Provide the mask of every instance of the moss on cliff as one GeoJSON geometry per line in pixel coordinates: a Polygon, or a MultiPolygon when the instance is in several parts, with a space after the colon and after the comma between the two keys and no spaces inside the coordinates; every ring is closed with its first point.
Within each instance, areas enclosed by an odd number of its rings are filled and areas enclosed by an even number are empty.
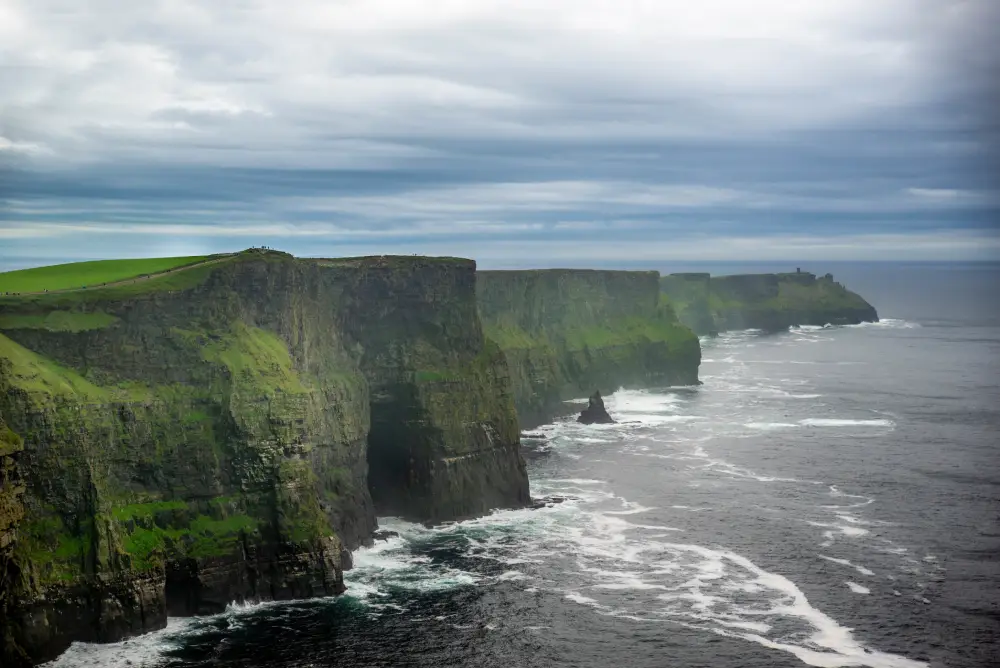
{"type": "MultiPolygon", "coordinates": [[[[267,258],[243,257],[179,272],[168,279],[170,291],[153,279],[132,286],[23,299],[0,309],[0,413],[24,435],[26,449],[19,464],[27,484],[25,520],[13,556],[18,568],[13,634],[34,656],[43,656],[69,639],[105,640],[162,624],[168,605],[183,612],[211,610],[240,597],[302,596],[336,593],[340,588],[340,542],[336,537],[342,515],[354,514],[328,502],[308,461],[353,462],[362,458],[367,406],[359,371],[335,340],[323,345],[333,316],[307,314],[312,305],[295,292],[297,277],[293,260],[282,260],[276,273],[267,258]],[[120,619],[107,620],[101,597],[127,602],[120,619]],[[178,577],[177,601],[164,601],[163,586],[169,577],[178,577]],[[56,622],[82,601],[96,602],[75,612],[75,623],[56,622]],[[66,320],[78,324],[104,320],[101,327],[48,326],[66,320]],[[262,298],[257,289],[281,285],[286,280],[293,284],[262,298]],[[303,343],[317,343],[306,355],[303,343]],[[67,310],[66,300],[80,301],[67,310]]],[[[371,513],[348,527],[354,544],[375,526],[371,513]]]]}
{"type": "Polygon", "coordinates": [[[23,516],[23,507],[21,499],[24,490],[14,458],[22,451],[23,446],[21,438],[8,427],[0,416],[0,613],[9,599],[10,581],[10,574],[8,570],[9,559],[18,535],[18,527],[23,516]]]}
{"type": "Polygon", "coordinates": [[[49,331],[61,331],[76,332],[107,327],[118,320],[113,317],[101,312],[82,313],[67,311],[53,311],[43,315],[16,315],[0,316],[0,330],[7,329],[41,329],[49,331]]]}
{"type": "Polygon", "coordinates": [[[711,277],[707,274],[675,274],[661,278],[661,288],[675,307],[681,320],[702,335],[728,330],[752,328],[775,331],[798,325],[851,324],[879,320],[875,309],[857,294],[848,290],[829,275],[819,278],[808,272],[791,272],[776,274],[758,274],[711,277]]]}
{"type": "Polygon", "coordinates": [[[498,344],[507,358],[519,417],[525,427],[545,421],[564,408],[563,400],[595,391],[612,392],[623,386],[645,386],[696,383],[701,351],[696,337],[688,328],[679,323],[669,303],[660,297],[656,272],[573,270],[543,270],[535,271],[481,271],[478,278],[478,303],[487,336],[498,344]]]}
{"type": "Polygon", "coordinates": [[[494,508],[523,506],[529,502],[527,474],[519,451],[519,436],[506,363],[498,348],[485,339],[476,308],[474,262],[455,258],[381,257],[316,261],[323,270],[343,281],[342,313],[345,332],[360,345],[360,366],[371,389],[371,429],[368,454],[372,495],[381,512],[421,520],[448,520],[480,515],[494,508]]]}
{"type": "Polygon", "coordinates": [[[341,591],[342,550],[368,541],[375,522],[368,470],[394,486],[381,488],[383,507],[417,519],[453,519],[529,502],[506,363],[498,348],[485,340],[476,311],[474,262],[452,258],[379,257],[338,260],[297,260],[285,254],[255,251],[211,260],[158,277],[78,291],[0,299],[0,416],[25,438],[17,467],[25,480],[23,538],[15,545],[11,638],[36,658],[49,656],[71,640],[114,640],[164,624],[166,615],[217,611],[233,599],[304,597],[341,591]]]}

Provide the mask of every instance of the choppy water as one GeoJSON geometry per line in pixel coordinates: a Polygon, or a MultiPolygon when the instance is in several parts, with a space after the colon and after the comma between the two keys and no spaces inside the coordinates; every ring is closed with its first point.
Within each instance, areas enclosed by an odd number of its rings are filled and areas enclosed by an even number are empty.
{"type": "Polygon", "coordinates": [[[584,426],[568,421],[547,425],[525,440],[533,495],[560,495],[567,500],[541,510],[511,511],[432,529],[383,517],[381,524],[401,536],[356,553],[347,595],[334,599],[235,607],[216,617],[172,621],[167,630],[114,645],[74,645],[54,666],[640,666],[987,666],[1000,654],[1000,473],[997,436],[1000,429],[1000,322],[927,318],[850,327],[805,328],[774,336],[742,331],[704,342],[703,387],[617,392],[607,403],[617,425],[584,426]]]}

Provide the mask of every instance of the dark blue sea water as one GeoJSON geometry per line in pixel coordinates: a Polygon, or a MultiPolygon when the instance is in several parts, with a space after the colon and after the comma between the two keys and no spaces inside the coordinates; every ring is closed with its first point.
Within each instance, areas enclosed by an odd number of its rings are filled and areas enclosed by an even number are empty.
{"type": "Polygon", "coordinates": [[[216,617],[172,620],[167,630],[114,645],[74,645],[54,666],[415,666],[659,667],[664,666],[989,666],[1000,656],[1000,322],[997,266],[843,268],[836,277],[871,299],[885,319],[877,325],[800,329],[776,335],[737,331],[703,342],[702,387],[618,391],[607,403],[620,424],[587,427],[566,420],[542,427],[524,440],[534,495],[561,495],[567,500],[542,510],[511,511],[431,529],[384,517],[380,523],[402,535],[356,554],[347,595],[334,599],[235,607],[216,617]]]}

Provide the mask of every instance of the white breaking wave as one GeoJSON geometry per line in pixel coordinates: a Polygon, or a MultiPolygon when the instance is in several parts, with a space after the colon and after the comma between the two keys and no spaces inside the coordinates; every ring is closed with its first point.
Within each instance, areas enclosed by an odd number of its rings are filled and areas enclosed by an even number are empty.
{"type": "Polygon", "coordinates": [[[533,481],[536,494],[568,496],[565,502],[537,510],[502,511],[482,518],[429,529],[392,519],[382,523],[402,536],[356,555],[356,569],[348,574],[349,586],[361,580],[384,592],[395,586],[414,586],[415,578],[424,577],[440,586],[513,580],[531,582],[526,591],[546,590],[603,615],[644,622],[679,625],[748,641],[789,653],[812,666],[870,666],[874,668],[912,668],[926,664],[867,648],[846,628],[810,604],[800,589],[785,576],[764,570],[745,557],[722,547],[670,541],[677,528],[630,521],[654,509],[628,501],[593,479],[569,478],[533,481]],[[462,574],[414,555],[404,548],[437,541],[463,546],[462,557],[505,563],[501,575],[488,577],[475,573],[462,574]]]}
{"type": "Polygon", "coordinates": [[[642,390],[619,390],[605,398],[606,407],[611,411],[625,415],[655,415],[659,413],[676,410],[676,406],[681,400],[674,394],[658,394],[642,390]]]}
{"type": "Polygon", "coordinates": [[[850,589],[853,593],[860,594],[870,594],[870,589],[859,584],[855,583],[851,581],[846,581],[845,583],[850,589]]]}
{"type": "Polygon", "coordinates": [[[856,426],[863,427],[867,427],[871,426],[878,427],[892,427],[896,425],[892,420],[884,419],[831,419],[809,418],[798,421],[801,426],[822,427],[852,427],[856,426]]]}
{"type": "Polygon", "coordinates": [[[856,565],[845,559],[835,558],[820,554],[819,557],[828,561],[855,569],[858,572],[863,575],[869,576],[873,576],[874,572],[869,569],[862,566],[856,565]]]}
{"type": "Polygon", "coordinates": [[[182,644],[183,637],[195,620],[171,618],[164,629],[116,643],[104,644],[75,642],[61,655],[56,659],[44,664],[40,668],[131,668],[138,666],[149,668],[161,664],[164,651],[177,648],[182,644]]]}
{"type": "Polygon", "coordinates": [[[662,542],[631,534],[635,527],[619,527],[626,535],[616,533],[615,528],[595,516],[594,521],[601,534],[581,536],[576,548],[579,571],[593,580],[589,587],[577,587],[563,594],[566,598],[595,609],[601,614],[649,622],[676,623],[758,643],[767,647],[791,653],[807,664],[815,666],[835,666],[912,667],[926,665],[900,656],[873,651],[855,640],[851,631],[813,607],[795,584],[781,575],[765,571],[744,557],[724,549],[690,544],[662,542]],[[772,631],[777,627],[788,628],[790,623],[800,629],[793,633],[772,631]],[[630,596],[622,599],[620,591],[628,591],[630,596]]]}
{"type": "Polygon", "coordinates": [[[806,418],[795,423],[781,422],[752,422],[744,423],[744,426],[751,429],[766,430],[784,429],[802,427],[894,427],[895,423],[891,420],[885,419],[870,419],[866,420],[838,419],[806,418]]]}
{"type": "Polygon", "coordinates": [[[843,326],[850,328],[877,328],[900,329],[912,329],[922,327],[919,323],[898,319],[887,318],[876,322],[865,322],[857,324],[843,326]]]}

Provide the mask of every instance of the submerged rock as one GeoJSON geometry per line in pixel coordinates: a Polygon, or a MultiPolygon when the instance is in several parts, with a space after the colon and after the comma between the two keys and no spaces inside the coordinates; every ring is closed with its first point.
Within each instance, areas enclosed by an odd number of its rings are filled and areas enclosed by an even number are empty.
{"type": "Polygon", "coordinates": [[[542,498],[533,499],[531,507],[533,509],[540,509],[548,507],[564,502],[567,498],[562,496],[547,496],[542,498]]]}
{"type": "Polygon", "coordinates": [[[387,530],[380,530],[373,532],[372,537],[374,540],[378,540],[387,541],[391,538],[399,536],[398,532],[387,530]]]}
{"type": "Polygon", "coordinates": [[[589,399],[589,405],[580,415],[577,421],[584,424],[608,424],[616,422],[607,412],[603,400],[599,391],[596,391],[589,399]]]}

